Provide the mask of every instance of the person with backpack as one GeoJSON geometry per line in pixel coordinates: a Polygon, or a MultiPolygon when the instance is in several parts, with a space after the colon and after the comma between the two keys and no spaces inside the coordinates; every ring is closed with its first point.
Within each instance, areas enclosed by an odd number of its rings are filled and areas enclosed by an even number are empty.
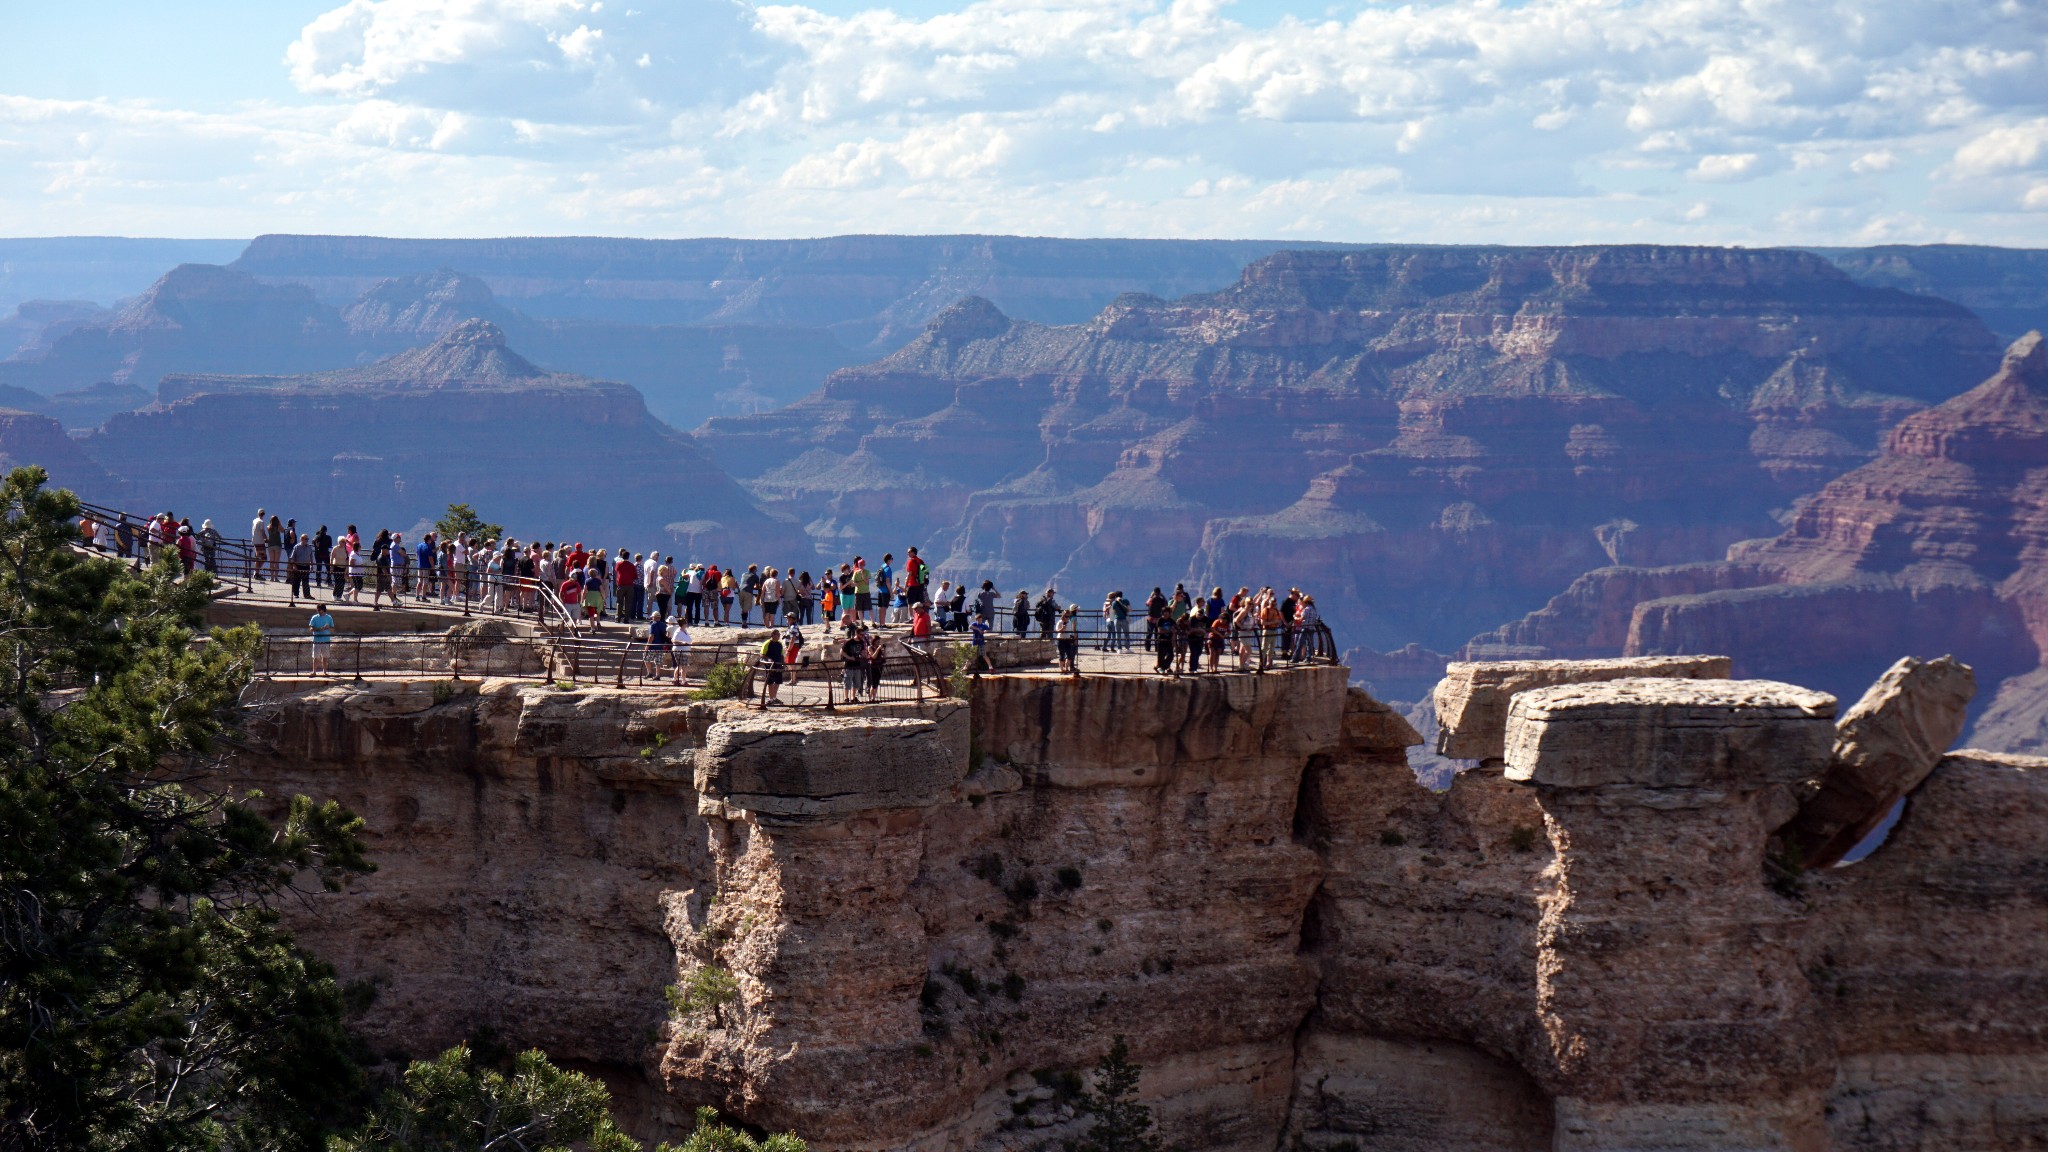
{"type": "Polygon", "coordinates": [[[1028,637],[1031,618],[1031,603],[1027,592],[1021,589],[1017,593],[1012,606],[1013,628],[1016,638],[1023,639],[1028,637]]]}
{"type": "Polygon", "coordinates": [[[904,582],[906,603],[913,608],[920,603],[930,603],[927,592],[930,572],[929,565],[921,558],[917,546],[908,547],[906,554],[904,582]]]}
{"type": "Polygon", "coordinates": [[[842,688],[847,701],[854,702],[858,700],[866,679],[866,646],[858,624],[849,624],[840,647],[840,656],[842,663],[842,688]]]}
{"type": "Polygon", "coordinates": [[[759,666],[764,674],[764,706],[779,703],[779,692],[784,676],[784,647],[780,633],[771,629],[761,648],[759,666]]]}
{"type": "Polygon", "coordinates": [[[1052,639],[1060,607],[1055,598],[1056,591],[1050,584],[1037,603],[1034,614],[1040,629],[1040,639],[1052,639]]]}

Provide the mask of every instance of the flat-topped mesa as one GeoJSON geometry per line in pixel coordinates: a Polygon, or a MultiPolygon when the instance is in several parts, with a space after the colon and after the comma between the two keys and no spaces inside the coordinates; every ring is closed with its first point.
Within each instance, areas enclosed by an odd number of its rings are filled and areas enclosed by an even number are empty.
{"type": "Polygon", "coordinates": [[[1834,1073],[1833,1055],[1797,951],[1797,910],[1763,885],[1763,863],[1778,789],[1823,772],[1834,743],[1834,697],[1777,681],[1637,679],[1536,688],[1513,697],[1506,739],[1507,779],[1533,785],[1554,850],[1559,887],[1545,901],[1536,939],[1539,1015],[1552,1062],[1540,1077],[1555,1094],[1557,1150],[1674,1148],[1815,1149],[1827,1147],[1825,1097],[1834,1073]]]}
{"type": "Polygon", "coordinates": [[[1731,671],[1728,657],[1683,655],[1584,660],[1476,661],[1450,663],[1433,693],[1440,728],[1437,743],[1437,754],[1456,759],[1499,760],[1502,756],[1511,702],[1517,693],[1541,687],[1645,677],[1700,679],[1726,679],[1731,671]]]}

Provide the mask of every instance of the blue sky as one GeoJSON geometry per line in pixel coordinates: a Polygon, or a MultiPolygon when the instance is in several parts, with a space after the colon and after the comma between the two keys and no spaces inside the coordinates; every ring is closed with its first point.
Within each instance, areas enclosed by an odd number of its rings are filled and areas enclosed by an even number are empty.
{"type": "Polygon", "coordinates": [[[2048,5],[2035,0],[1442,0],[1411,4],[1190,0],[917,0],[762,5],[730,0],[213,0],[196,6],[75,0],[0,8],[0,235],[102,234],[244,236],[272,230],[408,235],[586,234],[787,236],[899,231],[1491,242],[1675,241],[1756,244],[1966,241],[2048,247],[2048,5]]]}

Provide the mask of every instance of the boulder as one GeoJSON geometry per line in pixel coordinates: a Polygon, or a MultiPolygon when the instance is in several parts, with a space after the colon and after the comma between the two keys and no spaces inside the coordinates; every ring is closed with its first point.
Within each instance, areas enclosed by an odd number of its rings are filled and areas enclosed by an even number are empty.
{"type": "Polygon", "coordinates": [[[1439,727],[1437,753],[1455,759],[1497,759],[1503,757],[1503,739],[1508,725],[1509,703],[1518,692],[1549,686],[1646,677],[1690,679],[1727,679],[1730,668],[1729,658],[1721,656],[1660,656],[1590,660],[1548,660],[1450,663],[1434,694],[1439,727]]]}
{"type": "Polygon", "coordinates": [[[1725,788],[1735,791],[1755,791],[1809,777],[1829,763],[1836,700],[1831,696],[1782,682],[1637,678],[1540,688],[1516,694],[1510,707],[1505,750],[1507,779],[1551,788],[1572,789],[1628,785],[1656,788],[1725,788]]]}
{"type": "Polygon", "coordinates": [[[866,811],[925,807],[945,798],[968,773],[964,723],[946,724],[950,712],[938,718],[839,717],[782,713],[748,715],[712,724],[697,755],[696,785],[705,802],[751,812],[768,822],[825,823],[866,811]]]}
{"type": "Polygon", "coordinates": [[[1960,736],[1975,689],[1974,670],[1948,655],[1928,662],[1909,657],[1899,659],[1839,721],[1831,760],[1817,790],[1805,800],[1785,831],[1806,867],[1824,867],[1837,862],[1883,820],[1895,801],[1919,786],[1960,736]]]}

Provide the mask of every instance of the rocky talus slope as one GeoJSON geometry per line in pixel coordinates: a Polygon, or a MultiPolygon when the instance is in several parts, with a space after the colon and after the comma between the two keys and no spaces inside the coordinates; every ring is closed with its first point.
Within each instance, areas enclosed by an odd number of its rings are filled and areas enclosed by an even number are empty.
{"type": "Polygon", "coordinates": [[[1086,323],[1055,328],[1013,319],[985,299],[961,302],[889,359],[836,373],[819,393],[774,413],[712,420],[696,435],[770,504],[807,518],[812,536],[835,554],[921,543],[943,570],[1012,585],[1053,579],[1086,592],[1188,576],[1206,585],[1266,577],[1311,587],[1351,641],[1384,648],[1415,641],[1444,650],[1597,565],[1716,559],[1731,542],[1775,530],[1772,510],[1866,460],[1899,417],[1958,393],[1996,364],[1996,341],[1976,317],[1945,301],[1859,286],[1817,256],[1787,251],[1610,247],[1565,249],[1413,249],[1280,253],[1251,265],[1232,288],[1179,300],[1126,296],[1086,323]]]}
{"type": "Polygon", "coordinates": [[[672,548],[699,558],[799,556],[808,543],[794,525],[765,513],[693,443],[649,416],[638,392],[625,385],[544,371],[508,347],[503,332],[487,321],[470,319],[429,345],[364,367],[285,377],[171,376],[160,387],[163,404],[114,417],[76,444],[124,484],[129,499],[148,509],[233,517],[231,535],[247,531],[240,517],[262,507],[340,529],[342,518],[368,528],[410,529],[457,501],[469,503],[520,539],[581,540],[593,547],[672,548]]]}
{"type": "Polygon", "coordinates": [[[1737,674],[1789,677],[1845,693],[1876,674],[1900,651],[1932,657],[1948,652],[1973,665],[1987,687],[1971,742],[1997,749],[2031,751],[2048,747],[2042,653],[2048,641],[2048,349],[2037,332],[2014,342],[1995,374],[1962,395],[1905,419],[1887,435],[1881,456],[1830,483],[1799,507],[1782,534],[1734,546],[1726,561],[1654,568],[1610,567],[1583,575],[1541,610],[1469,642],[1473,655],[1587,657],[1620,653],[1726,652],[1734,657],[1737,674]]]}
{"type": "Polygon", "coordinates": [[[1499,750],[1440,794],[1418,785],[1403,752],[1422,737],[1332,667],[1257,676],[1068,679],[1024,672],[980,677],[970,699],[805,714],[678,702],[672,694],[513,682],[269,685],[229,785],[338,797],[366,814],[380,871],[291,915],[304,940],[382,991],[364,1023],[382,1050],[421,1053],[486,1028],[606,1075],[645,1136],[673,1129],[704,1101],[768,1128],[796,1127],[819,1149],[1049,1150],[1079,1132],[1073,1090],[1113,1034],[1128,1035],[1169,1147],[1209,1149],[2024,1149],[2048,1140],[2047,892],[2040,890],[2048,761],[1939,751],[1941,724],[1960,715],[1940,676],[1895,677],[1836,727],[1834,698],[1784,683],[1724,680],[1703,664],[1688,679],[1642,678],[1642,665],[1561,665],[1501,677],[1467,669],[1448,742],[1499,750]],[[1781,864],[1788,831],[1846,764],[1857,775],[1824,815],[1911,791],[1893,839],[1861,864],[1804,875],[1781,864]]]}

